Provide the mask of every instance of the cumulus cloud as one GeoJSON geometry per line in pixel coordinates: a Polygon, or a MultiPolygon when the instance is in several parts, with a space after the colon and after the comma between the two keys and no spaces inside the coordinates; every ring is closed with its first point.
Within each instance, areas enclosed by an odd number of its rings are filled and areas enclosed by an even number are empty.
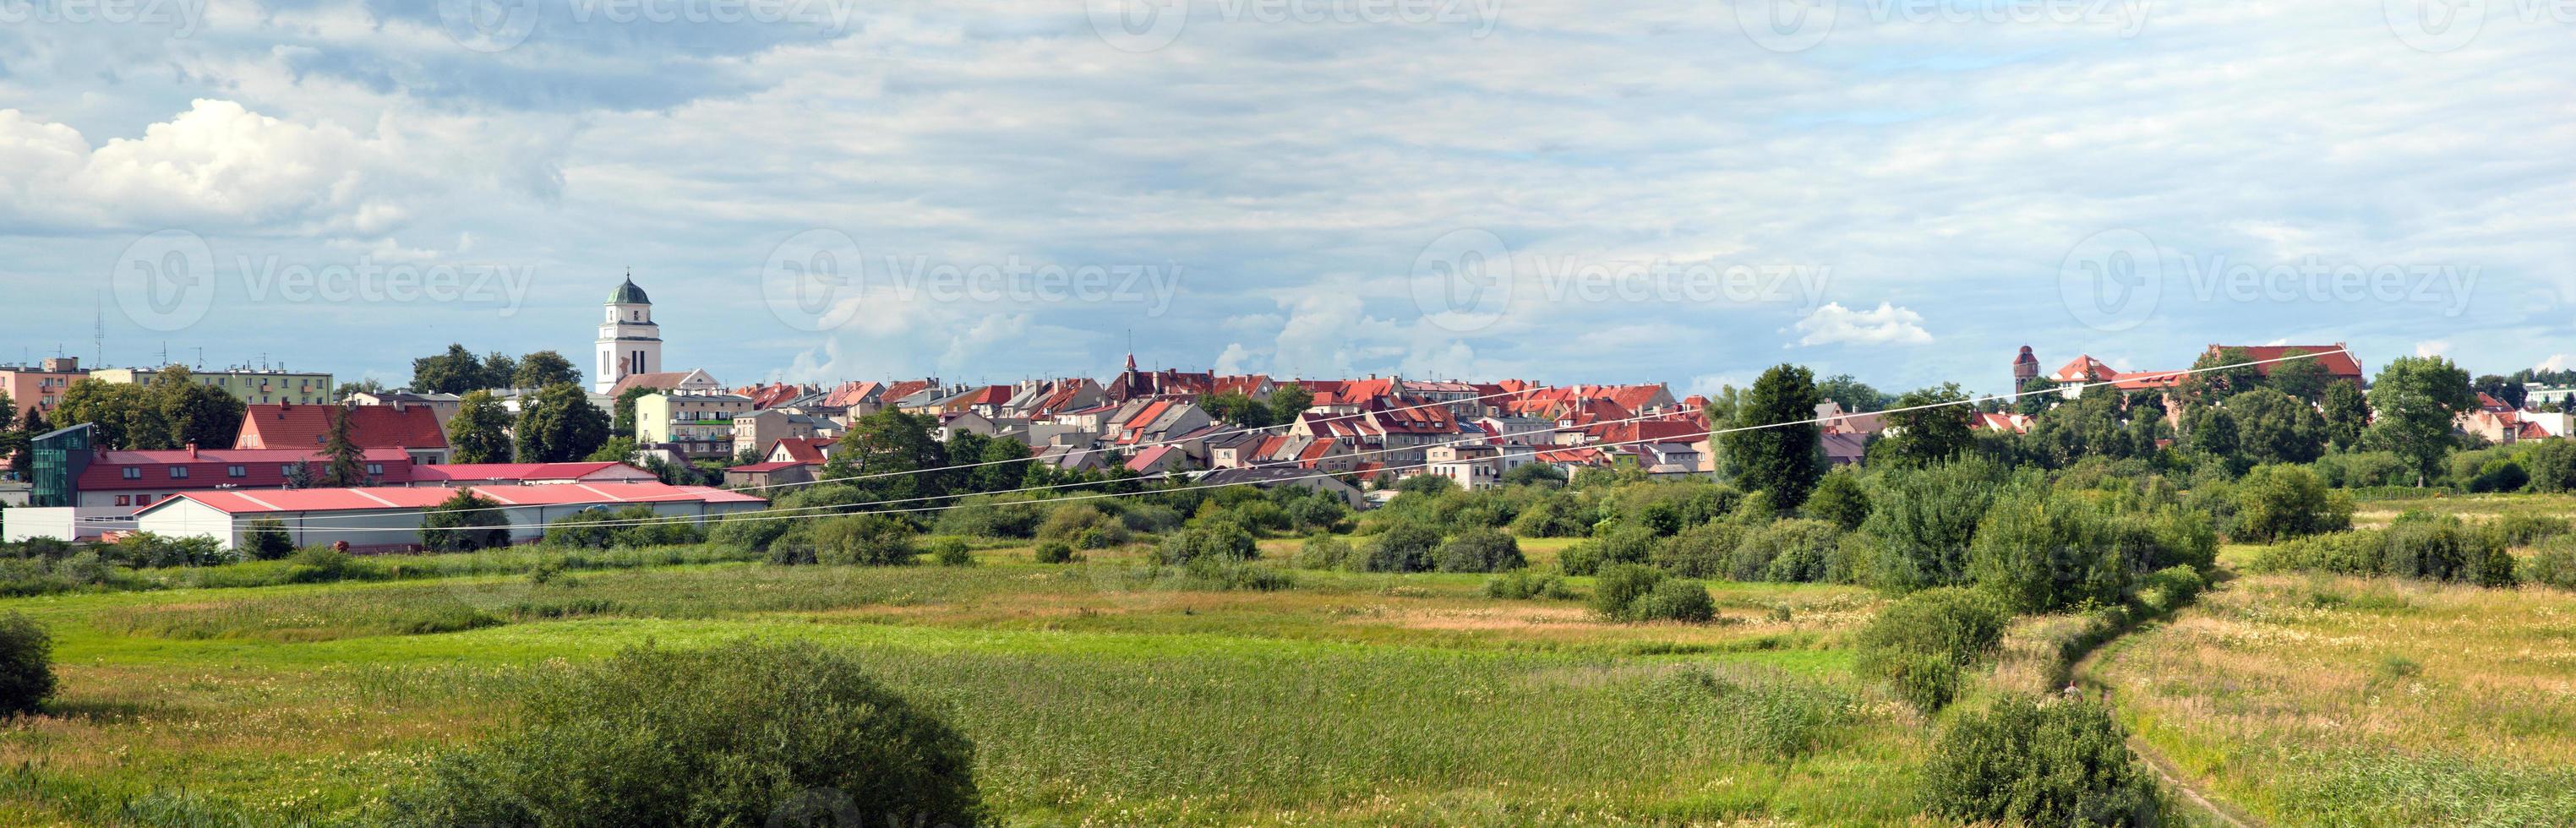
{"type": "Polygon", "coordinates": [[[1922,317],[1916,312],[1884,302],[1874,310],[1854,311],[1829,301],[1797,323],[1793,330],[1801,336],[1796,344],[1804,346],[1835,344],[1875,345],[1926,344],[1933,341],[1933,337],[1921,327],[1922,317]]]}

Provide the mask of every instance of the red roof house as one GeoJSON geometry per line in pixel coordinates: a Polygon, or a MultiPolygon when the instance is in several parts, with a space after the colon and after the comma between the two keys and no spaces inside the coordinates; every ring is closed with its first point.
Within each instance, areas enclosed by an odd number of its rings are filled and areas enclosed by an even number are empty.
{"type": "Polygon", "coordinates": [[[432,409],[424,406],[337,406],[333,405],[249,404],[234,443],[237,449],[290,449],[312,451],[324,446],[333,418],[347,418],[352,440],[362,449],[398,449],[409,453],[416,463],[441,463],[448,457],[449,445],[432,409]]]}

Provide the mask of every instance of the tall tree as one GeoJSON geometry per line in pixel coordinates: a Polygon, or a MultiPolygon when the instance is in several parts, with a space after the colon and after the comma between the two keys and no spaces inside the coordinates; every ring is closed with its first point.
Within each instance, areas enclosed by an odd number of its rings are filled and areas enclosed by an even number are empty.
{"type": "MultiPolygon", "coordinates": [[[[26,413],[17,432],[21,437],[20,448],[25,448],[34,438],[48,433],[54,429],[41,411],[31,409],[26,413]]],[[[21,450],[11,455],[9,470],[17,475],[21,479],[28,479],[31,472],[32,460],[32,452],[21,450]]]]}
{"type": "Polygon", "coordinates": [[[354,439],[354,427],[348,410],[340,405],[325,406],[326,430],[323,452],[327,462],[322,476],[328,485],[338,487],[351,487],[365,485],[367,476],[364,461],[364,453],[354,439]]]}
{"type": "Polygon", "coordinates": [[[2399,357],[2380,373],[2367,394],[2376,418],[2367,438],[2374,446],[2398,453],[2417,473],[2419,487],[2439,470],[2441,463],[2455,444],[2451,436],[2456,417],[2476,405],[2467,373],[2443,357],[2399,357]]]}
{"type": "Polygon", "coordinates": [[[2293,348],[2284,351],[2281,356],[2289,361],[2270,364],[2266,386],[2303,401],[2314,403],[2320,400],[2331,377],[2321,358],[2291,358],[2309,356],[2309,351],[2293,348]]]}
{"type": "Polygon", "coordinates": [[[2061,403],[2063,398],[2057,383],[2045,377],[2034,377],[2023,381],[2016,390],[2017,396],[2013,403],[2015,412],[2025,416],[2037,417],[2061,403]]]}
{"type": "MultiPolygon", "coordinates": [[[[12,399],[4,390],[0,390],[0,458],[8,458],[14,463],[17,454],[25,450],[32,435],[18,425],[19,412],[12,399]]],[[[30,416],[35,413],[30,409],[30,416]]]]}
{"type": "Polygon", "coordinates": [[[503,546],[509,543],[508,520],[499,502],[476,494],[470,487],[461,489],[448,499],[424,511],[421,535],[424,547],[433,552],[458,552],[503,546]]]}
{"type": "Polygon", "coordinates": [[[2260,386],[2264,379],[2262,366],[2249,365],[2254,359],[2243,348],[2223,348],[2206,352],[2192,364],[2192,371],[2180,380],[2178,391],[2187,408],[2215,405],[2234,395],[2260,386]]]}
{"type": "Polygon", "coordinates": [[[482,364],[462,344],[451,344],[445,351],[439,354],[414,360],[410,389],[417,392],[461,394],[486,387],[482,364]]]}
{"type": "Polygon", "coordinates": [[[1827,378],[1818,384],[1818,392],[1824,398],[1838,403],[1844,410],[1852,412],[1873,412],[1889,407],[1889,398],[1884,393],[1846,373],[1827,378]]]}
{"type": "Polygon", "coordinates": [[[2359,445],[2370,424],[2371,412],[2363,391],[2351,380],[2341,380],[2329,384],[2325,390],[2320,405],[2326,436],[2335,448],[2347,450],[2359,445]]]}
{"type": "MultiPolygon", "coordinates": [[[[984,464],[973,470],[969,480],[970,489],[979,492],[996,492],[1016,487],[1025,476],[1025,467],[1033,464],[1021,462],[1030,456],[1031,447],[1017,439],[1002,438],[988,441],[979,456],[971,459],[984,464]]],[[[969,460],[951,453],[950,457],[959,462],[969,460]]]]}
{"type": "Polygon", "coordinates": [[[92,425],[94,442],[101,448],[146,450],[168,448],[168,428],[159,411],[147,403],[144,386],[127,383],[111,383],[96,378],[86,377],[70,383],[55,409],[54,422],[63,425],[86,423],[92,425]]]}
{"type": "Polygon", "coordinates": [[[572,362],[555,350],[544,350],[528,354],[518,360],[508,385],[515,388],[543,388],[559,384],[569,384],[578,386],[581,382],[581,374],[572,362]]]}
{"type": "MultiPolygon", "coordinates": [[[[477,371],[480,378],[478,388],[494,388],[513,387],[517,372],[517,360],[505,354],[495,351],[487,354],[483,359],[477,371]]],[[[527,388],[540,389],[545,386],[521,386],[527,388]]]]}
{"type": "Polygon", "coordinates": [[[2521,381],[2495,375],[2485,375],[2477,378],[2473,384],[2477,392],[2486,394],[2504,404],[2518,408],[2522,408],[2528,398],[2528,390],[2521,381]]]}
{"type": "Polygon", "coordinates": [[[635,437],[637,428],[636,415],[636,402],[643,396],[659,393],[658,389],[638,385],[628,388],[617,395],[613,404],[614,408],[611,429],[613,435],[631,438],[635,437]]]}
{"type": "Polygon", "coordinates": [[[158,410],[160,420],[170,431],[167,441],[175,447],[192,444],[204,448],[231,448],[246,412],[246,405],[229,393],[197,381],[185,366],[172,365],[164,368],[147,388],[148,402],[158,410]]]}
{"type": "Polygon", "coordinates": [[[591,403],[578,387],[568,384],[556,384],[538,392],[534,400],[522,402],[522,411],[515,427],[515,442],[518,462],[576,462],[594,453],[609,437],[610,416],[591,403]]]}
{"type": "Polygon", "coordinates": [[[1294,423],[1312,404],[1314,395],[1299,384],[1290,383],[1274,388],[1269,401],[1273,423],[1294,423]]]}
{"type": "Polygon", "coordinates": [[[1238,391],[1227,391],[1200,398],[1199,405],[1217,420],[1242,428],[1259,428],[1273,425],[1273,410],[1238,391]]]}
{"type": "Polygon", "coordinates": [[[1814,383],[1811,370],[1785,363],[1764,371],[1737,407],[1738,430],[1722,436],[1726,451],[1742,468],[1737,478],[1742,488],[1769,492],[1776,507],[1786,510],[1800,507],[1826,470],[1820,428],[1811,422],[1816,416],[1816,408],[1823,400],[1814,383]]]}
{"type": "Polygon", "coordinates": [[[339,383],[332,392],[334,402],[346,402],[350,396],[361,393],[377,394],[386,390],[381,382],[373,378],[363,378],[356,381],[339,383]]]}
{"type": "Polygon", "coordinates": [[[489,391],[477,390],[463,395],[458,411],[448,422],[448,439],[456,463],[489,463],[509,461],[514,453],[508,430],[512,425],[509,413],[489,391]]]}
{"type": "Polygon", "coordinates": [[[821,476],[827,478],[867,477],[846,482],[874,501],[937,497],[946,494],[936,476],[909,473],[947,465],[944,447],[930,435],[934,419],[890,410],[859,418],[837,444],[837,449],[821,476]]]}
{"type": "Polygon", "coordinates": [[[2237,449],[2255,464],[2312,463],[2322,454],[2327,441],[2324,422],[2311,403],[2277,389],[2265,388],[2238,395],[2228,401],[2226,409],[2235,421],[2237,449]]]}
{"type": "Polygon", "coordinates": [[[1975,411],[1967,402],[1971,397],[1955,382],[1909,392],[1896,399],[1885,418],[1891,434],[1881,452],[1903,466],[1917,468],[1953,459],[1975,447],[1974,419],[1975,411]]]}

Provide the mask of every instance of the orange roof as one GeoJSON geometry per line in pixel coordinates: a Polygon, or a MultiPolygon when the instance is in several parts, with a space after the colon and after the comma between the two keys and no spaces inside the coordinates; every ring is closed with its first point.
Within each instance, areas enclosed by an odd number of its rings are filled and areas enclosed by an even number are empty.
{"type": "Polygon", "coordinates": [[[258,404],[248,405],[234,445],[244,449],[310,449],[324,444],[332,417],[346,417],[353,441],[361,448],[444,449],[449,445],[431,409],[425,406],[338,406],[332,405],[258,404]]]}

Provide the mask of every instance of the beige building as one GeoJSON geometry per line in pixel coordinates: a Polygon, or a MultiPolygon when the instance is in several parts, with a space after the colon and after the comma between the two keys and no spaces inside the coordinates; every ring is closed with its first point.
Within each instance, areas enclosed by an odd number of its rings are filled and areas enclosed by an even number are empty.
{"type": "Polygon", "coordinates": [[[640,447],[671,443],[683,456],[693,459],[731,458],[736,450],[735,419],[750,415],[752,401],[749,397],[727,393],[673,393],[646,394],[636,400],[636,440],[640,447]]]}
{"type": "MultiPolygon", "coordinates": [[[[191,370],[193,381],[225,391],[246,404],[278,404],[283,403],[317,405],[332,403],[333,377],[330,373],[293,372],[280,369],[260,369],[237,367],[217,371],[191,370]]],[[[157,377],[161,368],[101,368],[89,371],[89,376],[111,383],[150,385],[157,377]]]]}

